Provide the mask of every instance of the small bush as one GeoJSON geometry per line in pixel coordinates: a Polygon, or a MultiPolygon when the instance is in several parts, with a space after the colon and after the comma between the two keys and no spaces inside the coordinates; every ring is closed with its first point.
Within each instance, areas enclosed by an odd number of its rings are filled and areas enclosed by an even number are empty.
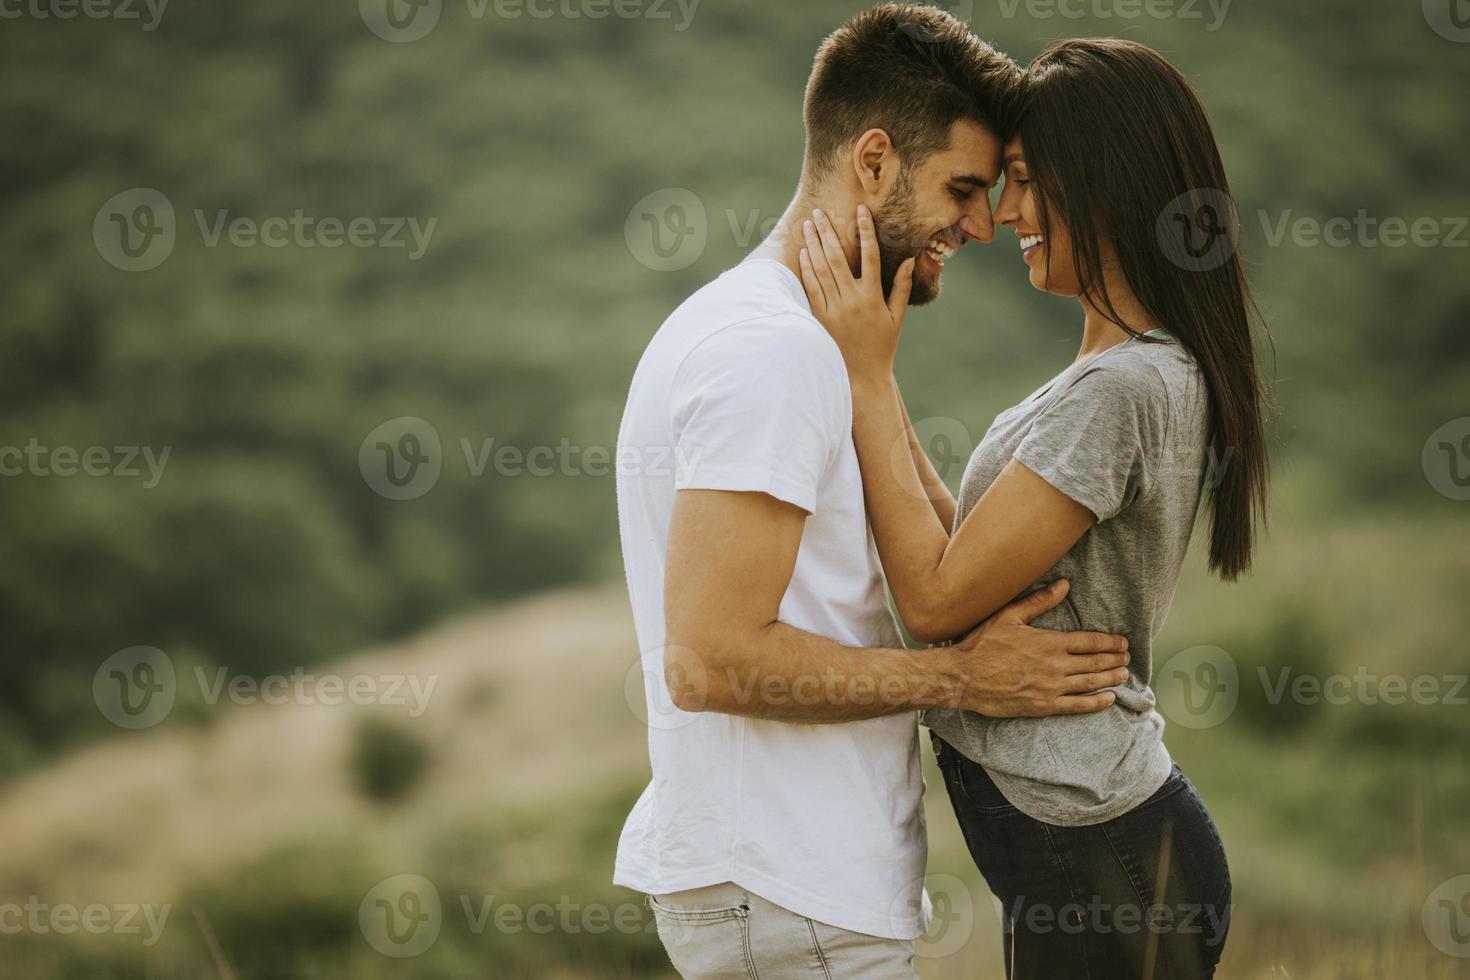
{"type": "Polygon", "coordinates": [[[421,738],[396,724],[379,718],[368,718],[356,730],[351,766],[354,782],[360,792],[372,799],[387,803],[398,802],[417,784],[428,764],[429,750],[421,738]]]}

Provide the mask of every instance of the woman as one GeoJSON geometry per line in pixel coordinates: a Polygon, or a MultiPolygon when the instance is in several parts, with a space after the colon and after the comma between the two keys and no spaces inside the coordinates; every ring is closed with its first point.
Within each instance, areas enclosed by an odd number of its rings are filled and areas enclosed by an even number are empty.
{"type": "Polygon", "coordinates": [[[1018,594],[1066,578],[1072,591],[1042,626],[1123,633],[1130,641],[1130,676],[1108,708],[1094,714],[1001,720],[955,710],[927,713],[948,791],[970,851],[1002,905],[1008,975],[1050,978],[1212,977],[1228,927],[1230,880],[1223,846],[1201,798],[1167,753],[1150,681],[1152,645],[1170,604],[1202,494],[1208,499],[1210,569],[1230,581],[1248,569],[1267,494],[1261,384],[1256,373],[1247,285],[1232,243],[1206,243],[1231,217],[1204,210],[1229,190],[1206,114],[1186,80],[1154,51],[1130,41],[1077,39],[1049,49],[1029,67],[1017,131],[1004,150],[1005,183],[995,219],[1017,233],[1033,287],[1079,300],[1084,316],[1077,360],[1031,396],[998,416],[970,460],[956,504],[921,452],[893,449],[916,445],[891,371],[914,262],[906,262],[886,303],[881,291],[871,216],[859,209],[864,276],[854,281],[830,223],[821,217],[808,229],[802,276],[815,313],[843,350],[854,396],[854,431],[876,543],[899,613],[914,636],[933,643],[966,632],[1018,594]]]}

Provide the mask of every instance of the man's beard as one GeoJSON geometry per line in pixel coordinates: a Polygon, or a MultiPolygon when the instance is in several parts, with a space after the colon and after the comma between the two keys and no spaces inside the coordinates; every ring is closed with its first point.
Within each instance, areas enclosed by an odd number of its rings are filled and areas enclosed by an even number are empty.
{"type": "Polygon", "coordinates": [[[918,253],[927,246],[930,236],[918,217],[910,173],[901,172],[897,183],[873,216],[879,245],[882,286],[885,296],[890,294],[899,268],[906,259],[914,258],[915,264],[909,306],[922,306],[939,296],[941,285],[938,272],[931,277],[920,272],[918,253]]]}

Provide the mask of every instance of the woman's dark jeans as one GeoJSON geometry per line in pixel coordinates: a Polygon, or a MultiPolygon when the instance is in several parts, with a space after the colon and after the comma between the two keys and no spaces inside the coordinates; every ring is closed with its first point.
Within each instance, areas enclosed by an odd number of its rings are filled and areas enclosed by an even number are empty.
{"type": "Polygon", "coordinates": [[[1059,827],[1033,819],[1009,804],[984,769],[935,736],[940,769],[970,853],[1001,904],[1007,977],[1046,980],[1191,980],[1213,976],[1224,945],[1230,916],[1231,883],[1222,841],[1197,791],[1177,766],[1157,792],[1133,810],[1104,823],[1081,827],[1059,827]]]}

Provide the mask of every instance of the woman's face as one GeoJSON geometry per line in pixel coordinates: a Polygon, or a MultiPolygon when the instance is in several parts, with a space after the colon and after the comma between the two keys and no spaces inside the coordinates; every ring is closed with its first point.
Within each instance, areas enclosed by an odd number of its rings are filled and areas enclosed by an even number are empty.
{"type": "Polygon", "coordinates": [[[1021,138],[1015,137],[1005,147],[1003,153],[1004,184],[995,213],[995,222],[1016,232],[1031,283],[1035,288],[1061,296],[1078,297],[1082,292],[1080,277],[1073,261],[1070,237],[1064,224],[1058,220],[1053,210],[1049,228],[1041,228],[1036,198],[1029,176],[1021,138]]]}

